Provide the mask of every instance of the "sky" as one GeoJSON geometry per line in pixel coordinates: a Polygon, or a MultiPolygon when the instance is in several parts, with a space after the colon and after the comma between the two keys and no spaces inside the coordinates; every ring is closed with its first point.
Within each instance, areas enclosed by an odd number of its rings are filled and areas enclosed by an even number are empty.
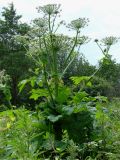
{"type": "MultiPolygon", "coordinates": [[[[62,10],[61,15],[61,19],[65,20],[68,24],[71,20],[84,17],[89,18],[90,21],[88,27],[87,27],[82,31],[83,35],[90,36],[91,40],[88,44],[84,45],[81,49],[81,51],[85,56],[91,64],[97,64],[98,60],[103,56],[101,52],[94,42],[94,39],[99,39],[104,38],[107,36],[113,36],[120,37],[120,19],[119,21],[120,13],[120,0],[0,0],[0,13],[3,6],[8,6],[9,3],[13,2],[17,11],[17,13],[22,15],[23,16],[21,20],[24,22],[29,22],[33,19],[37,17],[39,17],[39,15],[37,12],[36,7],[44,5],[50,3],[54,3],[61,4],[61,8],[62,10]]],[[[111,49],[110,54],[114,56],[112,57],[115,58],[117,62],[120,62],[120,41],[118,44],[114,45],[111,49]]]]}

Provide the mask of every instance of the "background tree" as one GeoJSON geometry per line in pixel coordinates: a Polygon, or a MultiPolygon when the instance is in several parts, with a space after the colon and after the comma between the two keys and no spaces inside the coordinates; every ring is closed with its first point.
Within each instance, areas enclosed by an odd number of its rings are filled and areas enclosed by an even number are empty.
{"type": "Polygon", "coordinates": [[[102,77],[110,83],[111,83],[111,85],[114,89],[114,91],[112,95],[113,96],[120,96],[119,88],[120,84],[120,64],[116,63],[116,60],[111,58],[113,57],[112,56],[108,54],[107,57],[103,58],[104,59],[100,62],[99,63],[100,66],[102,63],[102,67],[101,67],[99,72],[98,75],[100,77],[102,77]]]}
{"type": "Polygon", "coordinates": [[[107,56],[102,59],[99,63],[100,66],[101,64],[101,67],[99,71],[99,76],[102,77],[108,81],[111,82],[115,83],[118,82],[118,81],[120,77],[118,67],[118,65],[114,59],[112,59],[112,56],[108,54],[107,56]]]}
{"type": "Polygon", "coordinates": [[[25,48],[20,44],[16,42],[15,36],[19,35],[23,36],[24,35],[29,31],[30,27],[25,23],[21,23],[20,21],[21,15],[17,15],[16,11],[14,8],[14,7],[13,3],[6,7],[8,8],[4,7],[2,13],[2,17],[0,20],[0,70],[5,69],[7,74],[9,74],[11,78],[11,86],[12,98],[12,102],[15,106],[17,104],[18,98],[18,91],[17,89],[18,81],[24,77],[26,77],[28,73],[28,68],[32,66],[31,65],[29,58],[25,56],[26,52],[25,48]]]}

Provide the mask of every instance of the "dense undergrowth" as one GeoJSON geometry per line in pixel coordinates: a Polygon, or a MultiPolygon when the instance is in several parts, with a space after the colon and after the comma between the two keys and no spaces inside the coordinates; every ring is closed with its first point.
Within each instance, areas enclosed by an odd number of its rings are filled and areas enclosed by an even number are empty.
{"type": "MultiPolygon", "coordinates": [[[[28,159],[32,160],[37,159],[45,160],[50,159],[60,160],[64,159],[71,160],[75,160],[79,159],[82,160],[86,159],[87,160],[92,160],[99,159],[97,160],[105,159],[116,160],[120,158],[120,143],[119,136],[120,124],[119,120],[120,116],[120,104],[119,100],[116,100],[111,103],[103,103],[105,104],[98,103],[96,108],[88,108],[90,109],[83,108],[81,112],[80,112],[82,116],[79,116],[79,119],[74,122],[67,122],[67,128],[62,128],[62,136],[61,140],[56,140],[54,132],[50,128],[51,126],[46,122],[46,118],[44,114],[40,112],[33,111],[29,111],[23,108],[12,110],[5,111],[0,113],[0,160],[4,159],[8,160],[17,159],[25,160],[28,159]],[[92,130],[88,129],[90,126],[90,122],[88,127],[86,124],[86,122],[91,121],[90,117],[86,116],[88,111],[88,109],[92,119],[92,130]],[[73,137],[79,137],[79,140],[76,141],[72,139],[71,133],[75,135],[73,137]],[[69,123],[73,126],[69,129],[69,123]],[[91,136],[87,138],[87,134],[91,134],[91,136]],[[89,130],[89,133],[86,131],[89,130]]],[[[72,121],[74,119],[72,116],[72,121]]]]}
{"type": "MultiPolygon", "coordinates": [[[[115,37],[108,37],[101,40],[100,43],[96,38],[95,42],[101,50],[103,54],[103,58],[100,60],[98,69],[92,66],[89,66],[87,62],[81,64],[84,66],[84,71],[80,70],[81,59],[79,57],[81,45],[89,42],[88,37],[82,36],[81,33],[82,29],[88,25],[88,19],[80,18],[72,21],[70,24],[66,25],[64,21],[57,22],[55,18],[59,17],[60,11],[60,5],[46,5],[38,8],[38,11],[43,17],[34,20],[31,27],[17,23],[20,17],[15,15],[14,5],[12,4],[9,9],[5,9],[3,13],[5,20],[0,22],[4,25],[0,29],[1,37],[7,37],[6,46],[4,41],[0,40],[0,46],[4,52],[8,57],[8,63],[14,57],[13,53],[23,53],[22,57],[26,61],[20,62],[29,68],[30,73],[25,72],[23,68],[20,69],[19,63],[13,63],[14,66],[5,66],[4,70],[0,71],[0,159],[3,160],[115,160],[120,159],[120,121],[120,100],[114,96],[119,97],[118,89],[116,89],[119,84],[119,65],[112,61],[109,51],[112,45],[117,43],[118,39],[115,37]],[[58,30],[61,25],[63,25],[71,30],[75,33],[75,37],[70,37],[59,33],[58,30]],[[5,35],[5,25],[6,20],[9,25],[5,35]],[[104,71],[111,66],[110,70],[105,75],[104,71]],[[11,20],[9,14],[12,14],[14,18],[11,20]],[[79,71],[81,71],[81,75],[79,75],[79,71]],[[20,76],[24,71],[24,75],[20,76]],[[20,29],[25,29],[24,32],[20,29]],[[28,67],[32,64],[31,68],[28,67]]],[[[0,61],[0,65],[4,66],[5,61],[0,61]]]]}

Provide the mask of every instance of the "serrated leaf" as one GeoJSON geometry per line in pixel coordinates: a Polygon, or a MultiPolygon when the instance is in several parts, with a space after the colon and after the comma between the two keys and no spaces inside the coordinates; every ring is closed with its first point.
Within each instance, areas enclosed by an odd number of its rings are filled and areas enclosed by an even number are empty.
{"type": "Polygon", "coordinates": [[[48,95],[49,95],[47,90],[45,89],[32,89],[30,99],[32,99],[36,100],[41,97],[48,97],[48,95]]]}
{"type": "Polygon", "coordinates": [[[86,101],[87,99],[88,94],[85,92],[78,92],[78,94],[77,92],[73,98],[73,102],[76,103],[76,104],[81,102],[82,101],[86,101]]]}
{"type": "Polygon", "coordinates": [[[83,76],[79,77],[70,77],[70,78],[73,82],[76,86],[77,85],[88,80],[89,80],[90,77],[86,76],[83,76]]]}
{"type": "Polygon", "coordinates": [[[59,88],[58,97],[56,99],[57,102],[61,104],[67,101],[67,100],[70,95],[70,93],[71,93],[69,88],[67,87],[61,87],[59,88]]]}

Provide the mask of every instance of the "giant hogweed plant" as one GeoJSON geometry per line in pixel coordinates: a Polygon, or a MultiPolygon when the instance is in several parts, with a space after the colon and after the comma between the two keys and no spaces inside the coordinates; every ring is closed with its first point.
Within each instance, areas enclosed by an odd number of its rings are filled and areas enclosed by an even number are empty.
{"type": "MultiPolygon", "coordinates": [[[[30,83],[32,87],[30,98],[41,101],[40,106],[44,108],[47,119],[53,123],[57,122],[65,116],[63,115],[70,115],[74,113],[82,111],[80,103],[88,102],[96,99],[91,97],[83,91],[86,85],[91,85],[90,81],[94,75],[98,72],[100,68],[97,69],[95,73],[89,77],[84,76],[82,77],[72,77],[71,79],[75,85],[79,86],[80,88],[77,93],[72,89],[65,86],[62,79],[64,76],[67,70],[72,63],[74,59],[79,52],[80,46],[89,41],[85,36],[81,36],[82,29],[88,25],[88,19],[81,18],[74,20],[68,25],[63,21],[58,22],[57,18],[59,17],[61,11],[60,9],[60,5],[52,4],[47,5],[38,7],[38,11],[42,17],[33,20],[33,26],[30,32],[24,37],[17,37],[18,43],[23,43],[28,52],[27,53],[28,56],[33,59],[38,69],[36,71],[36,75],[27,80],[23,80],[19,85],[21,92],[24,87],[28,83],[30,83]],[[75,37],[72,38],[59,33],[58,30],[62,24],[75,33],[75,37]],[[59,59],[59,55],[64,54],[64,58],[62,66],[60,66],[59,59]]],[[[103,55],[106,57],[110,48],[113,44],[117,42],[117,39],[113,37],[109,37],[102,40],[105,46],[104,52],[97,40],[94,40],[102,51],[103,55]]],[[[84,107],[88,104],[85,103],[84,107]]],[[[58,130],[58,128],[55,129],[58,130]]]]}
{"type": "MultiPolygon", "coordinates": [[[[92,121],[93,123],[92,117],[94,113],[94,107],[91,107],[91,103],[97,101],[97,98],[89,96],[86,92],[83,91],[86,85],[92,85],[90,81],[93,77],[99,70],[101,66],[97,69],[95,73],[89,77],[84,76],[82,77],[70,77],[74,85],[70,88],[65,85],[62,79],[64,76],[67,70],[72,63],[74,59],[79,52],[80,46],[89,41],[85,36],[81,36],[81,31],[88,23],[88,19],[82,18],[76,19],[78,20],[73,20],[70,24],[66,25],[64,21],[60,21],[57,25],[57,17],[59,17],[60,11],[60,5],[50,5],[52,4],[41,7],[38,7],[38,12],[44,16],[34,20],[32,29],[26,36],[22,37],[15,37],[19,43],[23,43],[27,51],[27,55],[32,58],[35,63],[37,67],[34,76],[20,82],[19,86],[20,92],[23,90],[26,84],[30,84],[32,88],[30,92],[30,98],[38,102],[38,104],[36,107],[38,113],[41,112],[45,118],[46,124],[50,125],[49,126],[49,133],[46,133],[49,138],[50,132],[55,134],[55,139],[60,140],[62,139],[62,130],[66,129],[69,133],[70,139],[74,139],[77,143],[81,143],[91,141],[91,133],[93,128],[92,121]],[[61,25],[64,25],[75,33],[75,37],[72,38],[59,33],[58,31],[61,25]],[[64,57],[62,65],[60,67],[59,57],[62,53],[64,57]],[[75,122],[80,121],[80,118],[84,119],[84,126],[80,123],[76,126],[75,122]],[[74,134],[72,134],[70,128],[74,126],[74,134]],[[90,120],[86,123],[85,118],[90,120]],[[83,133],[79,136],[78,132],[82,132],[83,133]],[[73,125],[71,126],[69,125],[67,126],[68,123],[73,125]]],[[[105,50],[101,49],[101,45],[96,39],[95,41],[105,57],[107,57],[109,51],[111,46],[118,40],[113,37],[109,37],[101,41],[105,44],[105,50]]],[[[56,152],[56,147],[54,139],[52,142],[52,149],[55,154],[56,152]]],[[[104,97],[99,97],[100,99],[104,101],[104,97]]]]}

